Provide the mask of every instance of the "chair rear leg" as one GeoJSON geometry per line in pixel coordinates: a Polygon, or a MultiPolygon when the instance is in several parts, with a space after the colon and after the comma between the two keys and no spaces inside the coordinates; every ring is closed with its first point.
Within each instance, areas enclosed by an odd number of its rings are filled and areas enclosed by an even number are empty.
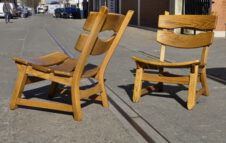
{"type": "Polygon", "coordinates": [[[142,83],[143,69],[142,68],[138,68],[136,71],[136,74],[134,86],[133,98],[133,102],[137,103],[137,102],[141,101],[140,100],[141,93],[142,83]]]}
{"type": "MultiPolygon", "coordinates": [[[[156,85],[158,85],[158,87],[157,91],[159,92],[163,92],[163,82],[160,82],[156,85]]],[[[164,71],[163,67],[162,69],[161,67],[159,70],[159,76],[162,76],[164,71]]]]}
{"type": "Polygon", "coordinates": [[[159,92],[163,92],[163,82],[159,82],[157,85],[157,91],[159,92]]]}
{"type": "Polygon", "coordinates": [[[207,79],[206,68],[203,68],[200,76],[201,81],[202,89],[204,89],[203,95],[208,96],[209,96],[209,93],[207,79]]]}
{"type": "Polygon", "coordinates": [[[198,68],[197,64],[194,68],[193,72],[194,70],[194,72],[190,74],[189,88],[188,91],[187,108],[190,110],[191,110],[195,107],[196,101],[196,90],[197,84],[198,72],[198,68]]]}
{"type": "Polygon", "coordinates": [[[49,98],[53,98],[56,94],[57,89],[58,85],[58,83],[54,82],[52,82],[50,86],[49,93],[48,91],[48,96],[49,98]]]}
{"type": "Polygon", "coordinates": [[[26,69],[27,67],[23,65],[17,65],[18,69],[18,73],[19,71],[18,76],[16,82],[15,89],[14,87],[13,95],[10,102],[10,109],[13,110],[17,108],[18,108],[17,102],[16,104],[18,98],[21,98],[22,94],[23,91],[26,83],[27,79],[26,69]]]}
{"type": "Polygon", "coordinates": [[[81,108],[80,95],[78,90],[77,90],[72,86],[71,92],[72,104],[73,114],[74,120],[79,121],[83,120],[82,119],[82,113],[81,108]]]}

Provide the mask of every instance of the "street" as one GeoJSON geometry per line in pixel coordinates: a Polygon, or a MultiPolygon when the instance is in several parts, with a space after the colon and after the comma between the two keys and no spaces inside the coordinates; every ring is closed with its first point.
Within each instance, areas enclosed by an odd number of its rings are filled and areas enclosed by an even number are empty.
{"type": "MultiPolygon", "coordinates": [[[[135,62],[129,57],[134,56],[155,59],[159,58],[159,44],[155,42],[156,36],[156,32],[151,31],[134,27],[128,27],[107,69],[105,76],[110,105],[109,109],[103,108],[101,104],[91,103],[84,105],[82,109],[84,117],[81,122],[73,121],[72,114],[68,113],[24,107],[21,107],[13,111],[9,110],[9,102],[11,98],[17,75],[17,69],[11,57],[32,58],[42,56],[57,51],[64,52],[72,57],[78,57],[79,53],[74,48],[77,39],[82,30],[85,20],[75,19],[60,19],[54,18],[48,15],[35,15],[25,19],[13,19],[11,23],[5,24],[4,19],[0,19],[0,46],[1,44],[0,59],[0,143],[12,143],[16,142],[27,143],[50,143],[54,142],[67,143],[81,142],[86,143],[101,143],[109,142],[122,143],[151,142],[164,142],[205,143],[221,143],[225,142],[226,138],[225,134],[226,130],[226,75],[225,50],[226,40],[222,38],[215,38],[214,42],[210,49],[207,68],[210,97],[201,96],[194,110],[190,111],[186,109],[187,91],[187,87],[178,85],[165,85],[164,92],[158,93],[156,92],[142,96],[140,103],[133,103],[131,99],[133,91],[135,68],[135,62]]],[[[167,48],[166,52],[167,54],[166,59],[171,62],[191,60],[199,55],[200,50],[185,51],[171,48],[167,48]]],[[[48,84],[51,82],[45,81],[26,86],[24,95],[41,99],[47,99],[48,84]]],[[[94,56],[88,60],[92,63],[97,63],[101,61],[94,56]]],[[[175,71],[181,73],[187,72],[184,70],[175,71]]],[[[92,81],[83,81],[84,84],[92,81]]],[[[103,33],[101,36],[107,35],[107,33],[103,33]]],[[[67,95],[64,100],[67,101],[67,95]]]]}

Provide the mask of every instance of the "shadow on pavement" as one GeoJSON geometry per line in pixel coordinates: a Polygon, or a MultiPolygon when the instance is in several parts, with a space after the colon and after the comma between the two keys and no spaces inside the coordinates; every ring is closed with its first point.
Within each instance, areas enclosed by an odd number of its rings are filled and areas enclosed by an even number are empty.
{"type": "MultiPolygon", "coordinates": [[[[161,94],[163,92],[152,92],[145,94],[141,95],[141,97],[149,95],[152,96],[167,98],[173,98],[185,108],[187,109],[187,102],[180,98],[176,93],[183,90],[187,90],[187,88],[185,86],[181,85],[164,85],[163,87],[163,91],[164,93],[168,93],[167,95],[161,94]]],[[[131,84],[127,85],[121,85],[117,87],[124,89],[131,100],[132,101],[133,92],[134,84],[131,84]]],[[[143,88],[147,87],[151,85],[152,85],[152,84],[145,82],[143,84],[143,88]]]]}
{"type": "MultiPolygon", "coordinates": [[[[152,92],[145,94],[141,95],[141,97],[148,95],[153,96],[167,98],[173,98],[185,108],[187,109],[187,102],[185,101],[176,94],[177,93],[184,90],[188,90],[188,88],[183,85],[175,84],[171,85],[167,84],[169,85],[164,84],[163,88],[163,92],[157,92],[152,92]],[[165,93],[169,94],[168,95],[160,94],[164,92],[165,93]]],[[[127,85],[120,85],[117,87],[124,89],[129,97],[132,102],[132,100],[134,84],[129,84],[127,85]]],[[[145,81],[144,83],[143,81],[143,84],[142,88],[146,88],[146,87],[154,85],[155,84],[153,84],[149,82],[145,81]]],[[[129,71],[132,73],[135,77],[136,70],[137,69],[133,69],[129,71]]],[[[155,71],[149,70],[151,71],[145,71],[149,73],[156,73],[154,74],[158,73],[155,71]]]]}
{"type": "MultiPolygon", "coordinates": [[[[45,86],[29,90],[27,90],[23,92],[24,96],[24,99],[32,99],[40,101],[49,102],[61,103],[71,105],[71,96],[67,94],[56,94],[53,98],[49,98],[48,96],[48,92],[50,88],[50,86],[48,85],[46,86],[45,86]]],[[[38,108],[34,107],[20,106],[22,108],[36,110],[44,111],[48,112],[59,113],[72,115],[72,113],[61,111],[54,110],[48,109],[38,108]]],[[[83,108],[89,105],[94,103],[95,104],[101,104],[101,102],[99,101],[95,101],[91,99],[82,99],[81,102],[82,103],[81,106],[83,108]]],[[[86,88],[86,86],[82,87],[85,88],[86,88]]],[[[61,86],[60,87],[61,89],[61,86]]]]}
{"type": "Polygon", "coordinates": [[[213,80],[223,84],[226,85],[226,68],[224,67],[220,67],[218,68],[208,68],[207,70],[207,74],[208,78],[212,79],[213,80]]]}

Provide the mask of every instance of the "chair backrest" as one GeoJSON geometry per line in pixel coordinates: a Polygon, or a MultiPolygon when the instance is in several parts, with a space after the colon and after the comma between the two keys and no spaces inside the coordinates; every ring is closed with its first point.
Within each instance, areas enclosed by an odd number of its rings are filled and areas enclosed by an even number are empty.
{"type": "MultiPolygon", "coordinates": [[[[107,16],[103,25],[100,32],[107,31],[107,30],[111,30],[116,33],[118,32],[121,25],[125,17],[124,15],[118,14],[109,13],[107,16]]],[[[114,33],[110,38],[106,40],[101,40],[98,36],[90,54],[93,55],[99,55],[104,53],[107,51],[114,40],[116,35],[114,33]]],[[[83,29],[90,32],[92,28],[94,23],[93,21],[97,18],[98,14],[98,12],[91,12],[89,16],[84,25],[83,29]]],[[[79,52],[83,52],[82,51],[84,47],[84,43],[85,45],[88,35],[89,34],[81,34],[75,47],[75,49],[79,51],[79,52]]]]}
{"type": "Polygon", "coordinates": [[[108,63],[124,32],[133,14],[133,11],[128,11],[128,12],[125,17],[125,15],[109,13],[106,11],[108,11],[107,7],[102,7],[100,11],[101,12],[90,12],[90,13],[84,25],[83,29],[91,33],[87,34],[81,34],[75,46],[75,49],[80,52],[81,52],[81,54],[79,58],[78,64],[75,70],[75,75],[79,67],[83,70],[83,69],[89,55],[99,55],[105,53],[106,53],[105,57],[100,67],[100,71],[104,71],[108,63]],[[100,32],[104,31],[108,31],[106,30],[110,30],[114,32],[114,33],[109,39],[105,40],[103,40],[98,37],[100,32]],[[91,34],[94,33],[93,35],[91,34]]]}
{"type": "MultiPolygon", "coordinates": [[[[161,28],[157,33],[157,41],[162,45],[161,47],[160,60],[164,62],[165,50],[165,46],[168,46],[178,48],[200,48],[200,47],[204,48],[203,52],[205,52],[207,47],[212,44],[213,38],[214,38],[214,34],[213,30],[215,29],[217,18],[217,16],[213,14],[211,15],[171,15],[167,12],[166,11],[165,15],[160,15],[159,18],[159,23],[158,27],[161,28]],[[179,34],[172,32],[177,28],[190,28],[202,31],[197,34],[192,35],[184,34],[179,34]]],[[[205,58],[207,53],[206,51],[206,53],[202,53],[202,56],[206,55],[205,58]]]]}

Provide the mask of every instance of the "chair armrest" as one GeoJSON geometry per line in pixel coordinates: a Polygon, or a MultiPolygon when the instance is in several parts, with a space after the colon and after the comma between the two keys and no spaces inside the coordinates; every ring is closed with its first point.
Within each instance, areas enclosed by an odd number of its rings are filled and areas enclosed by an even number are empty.
{"type": "Polygon", "coordinates": [[[13,60],[17,63],[24,64],[24,65],[28,65],[28,62],[25,60],[14,57],[11,59],[13,60]]]}

